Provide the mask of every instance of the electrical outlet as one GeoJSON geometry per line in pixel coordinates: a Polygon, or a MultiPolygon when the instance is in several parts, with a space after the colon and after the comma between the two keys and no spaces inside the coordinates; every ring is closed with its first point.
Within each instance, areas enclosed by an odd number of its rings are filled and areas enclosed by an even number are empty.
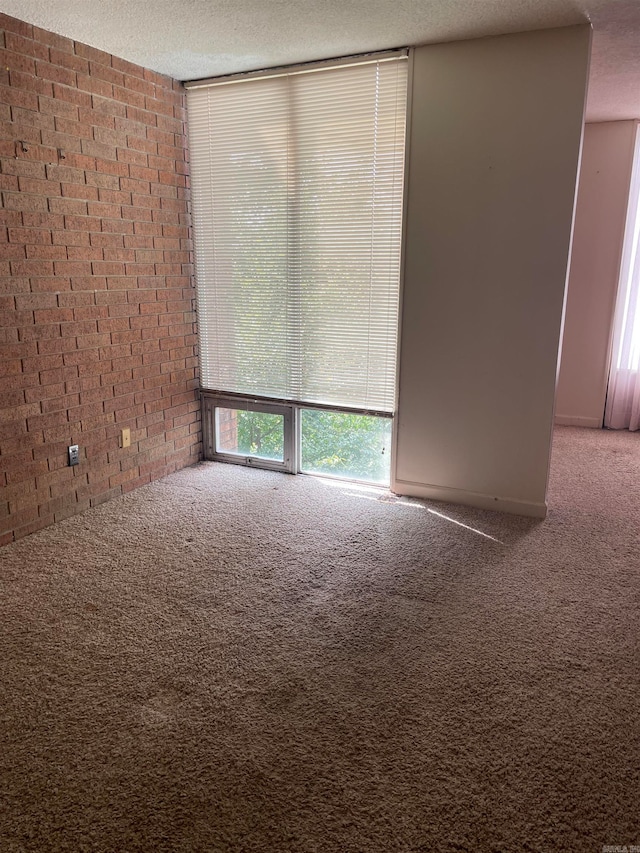
{"type": "Polygon", "coordinates": [[[72,445],[68,447],[69,466],[74,466],[79,464],[79,445],[72,445]]]}
{"type": "Polygon", "coordinates": [[[120,447],[123,448],[129,447],[131,443],[131,434],[129,428],[121,429],[120,440],[120,447]]]}

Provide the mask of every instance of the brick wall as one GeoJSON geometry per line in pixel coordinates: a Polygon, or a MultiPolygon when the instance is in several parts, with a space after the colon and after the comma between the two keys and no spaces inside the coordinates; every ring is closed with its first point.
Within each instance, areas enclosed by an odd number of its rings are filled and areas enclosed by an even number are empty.
{"type": "Polygon", "coordinates": [[[0,14],[0,378],[0,545],[199,460],[201,453],[193,283],[188,210],[188,190],[183,87],[179,83],[92,48],[0,14]],[[80,445],[80,465],[68,467],[67,446],[80,445]],[[117,440],[123,427],[131,428],[131,447],[121,449],[117,440]]]}

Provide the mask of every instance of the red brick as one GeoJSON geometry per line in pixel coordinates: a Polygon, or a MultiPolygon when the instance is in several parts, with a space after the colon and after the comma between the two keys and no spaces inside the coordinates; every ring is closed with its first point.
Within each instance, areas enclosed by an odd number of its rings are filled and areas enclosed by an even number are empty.
{"type": "MultiPolygon", "coordinates": [[[[37,415],[27,419],[28,431],[49,429],[63,424],[67,422],[67,414],[66,409],[45,414],[37,415]]],[[[47,461],[42,459],[42,462],[34,463],[30,468],[34,474],[47,470],[47,461]]]]}
{"type": "MultiPolygon", "coordinates": [[[[88,211],[89,215],[97,217],[115,219],[119,218],[121,213],[120,206],[116,204],[103,203],[95,201],[88,204],[88,211]]],[[[98,192],[96,188],[91,188],[96,190],[96,197],[98,192]]]]}
{"type": "Polygon", "coordinates": [[[130,105],[139,108],[145,108],[145,96],[141,93],[133,91],[129,88],[125,88],[120,85],[114,85],[113,90],[113,98],[127,105],[130,105]]]}
{"type": "Polygon", "coordinates": [[[181,135],[183,132],[183,121],[163,115],[158,115],[155,123],[159,129],[177,135],[181,135]]]}
{"type": "Polygon", "coordinates": [[[13,63],[11,58],[15,54],[9,54],[4,51],[0,51],[0,57],[3,61],[2,66],[10,69],[9,74],[9,82],[11,87],[18,90],[33,92],[41,95],[53,97],[53,87],[51,82],[42,79],[35,76],[35,64],[31,59],[29,62],[32,67],[22,70],[18,70],[17,65],[13,63]]]}
{"type": "Polygon", "coordinates": [[[4,13],[0,13],[0,28],[20,35],[26,38],[34,38],[34,29],[31,25],[20,20],[12,17],[4,13]]]}
{"type": "Polygon", "coordinates": [[[64,197],[96,201],[98,198],[98,191],[96,187],[85,185],[87,184],[74,184],[62,183],[61,186],[62,194],[64,197]]]}
{"type": "Polygon", "coordinates": [[[145,166],[141,166],[133,164],[130,164],[129,171],[131,178],[150,183],[158,181],[158,171],[145,166]]]}
{"type": "Polygon", "coordinates": [[[121,177],[126,177],[128,174],[128,166],[125,164],[108,160],[97,159],[96,163],[96,167],[101,173],[105,173],[109,175],[115,175],[121,177]]]}
{"type": "Polygon", "coordinates": [[[174,108],[173,104],[157,98],[147,97],[145,105],[146,109],[158,114],[159,116],[164,115],[173,118],[174,116],[174,108]]]}
{"type": "Polygon", "coordinates": [[[94,170],[96,167],[96,161],[94,157],[86,156],[81,154],[70,152],[66,152],[65,160],[64,161],[65,165],[85,170],[94,170]]]}
{"type": "MultiPolygon", "coordinates": [[[[86,123],[65,117],[55,116],[55,129],[57,133],[81,139],[91,140],[93,136],[92,127],[86,123]]],[[[71,165],[72,160],[86,156],[76,151],[70,151],[61,147],[60,149],[63,153],[63,157],[61,157],[61,162],[71,165]]],[[[95,164],[92,160],[91,167],[95,164]]]]}
{"type": "MultiPolygon", "coordinates": [[[[50,308],[54,308],[58,306],[57,296],[53,293],[30,293],[32,294],[17,295],[15,298],[17,310],[28,310],[50,308]]],[[[42,322],[38,318],[35,322],[42,322]]]]}
{"type": "Polygon", "coordinates": [[[86,74],[89,68],[89,64],[87,60],[73,54],[73,44],[70,51],[61,48],[53,47],[50,48],[50,59],[52,63],[86,74]]]}
{"type": "Polygon", "coordinates": [[[93,138],[94,129],[103,129],[114,130],[115,118],[105,113],[98,112],[91,108],[80,107],[78,117],[80,122],[91,129],[91,138],[93,138]]]}
{"type": "Polygon", "coordinates": [[[158,146],[158,155],[172,161],[177,161],[184,160],[185,154],[184,149],[173,145],[166,145],[159,143],[158,146]]]}
{"type": "Polygon", "coordinates": [[[101,290],[106,290],[107,286],[107,280],[103,277],[93,276],[87,277],[73,277],[71,280],[71,286],[72,290],[78,290],[82,291],[91,288],[98,296],[97,292],[101,290]]]}
{"type": "Polygon", "coordinates": [[[149,155],[149,167],[159,170],[166,171],[172,171],[175,167],[175,159],[171,159],[166,157],[161,156],[149,155]]]}
{"type": "MultiPolygon", "coordinates": [[[[107,175],[92,171],[87,171],[85,174],[85,179],[87,184],[97,187],[101,190],[119,191],[119,178],[114,175],[107,175]]],[[[99,192],[99,200],[109,201],[112,199],[105,199],[99,192]]]]}
{"type": "Polygon", "coordinates": [[[69,53],[73,53],[74,48],[74,44],[72,40],[66,37],[41,29],[37,27],[33,27],[33,38],[37,41],[39,41],[53,49],[69,53]]]}
{"type": "MultiPolygon", "coordinates": [[[[49,198],[49,207],[52,212],[65,214],[65,222],[69,217],[78,218],[86,218],[87,214],[87,202],[81,199],[61,198],[49,198]]],[[[73,230],[80,230],[82,226],[76,225],[73,230]]]]}
{"type": "Polygon", "coordinates": [[[5,243],[0,245],[0,259],[18,260],[26,258],[26,249],[24,245],[12,244],[5,243]]]}
{"type": "Polygon", "coordinates": [[[3,226],[18,226],[23,224],[23,217],[22,213],[16,211],[3,209],[0,208],[0,224],[3,226]]]}
{"type": "Polygon", "coordinates": [[[127,234],[124,238],[124,244],[127,249],[145,248],[153,248],[153,237],[144,235],[135,234],[132,236],[127,234]]]}
{"type": "MultiPolygon", "coordinates": [[[[38,340],[38,351],[40,355],[46,355],[59,354],[64,352],[68,346],[68,342],[64,341],[61,337],[54,337],[38,340]]],[[[61,327],[57,325],[53,325],[50,327],[56,331],[61,327]]]]}
{"type": "Polygon", "coordinates": [[[25,396],[27,403],[34,403],[40,400],[45,400],[50,397],[58,397],[64,395],[64,382],[60,382],[55,385],[48,385],[44,386],[40,385],[36,388],[28,388],[25,392],[25,396]]]}
{"type": "Polygon", "coordinates": [[[10,228],[8,233],[10,242],[14,243],[45,244],[51,244],[51,231],[43,229],[23,228],[10,228]]]}
{"type": "Polygon", "coordinates": [[[153,112],[135,107],[129,106],[123,107],[126,111],[126,117],[134,121],[147,125],[153,126],[158,124],[158,118],[153,112]]]}
{"type": "MultiPolygon", "coordinates": [[[[89,232],[100,231],[101,224],[99,219],[85,215],[69,215],[65,217],[65,226],[70,230],[84,230],[89,232]]],[[[86,214],[86,207],[85,205],[84,213],[86,214]]],[[[67,204],[71,204],[71,202],[66,202],[67,204]]]]}
{"type": "Polygon", "coordinates": [[[74,70],[42,61],[36,61],[36,72],[37,76],[63,85],[71,86],[75,86],[77,74],[74,70]]]}
{"type": "Polygon", "coordinates": [[[59,149],[63,150],[65,154],[72,153],[81,153],[81,148],[82,140],[70,134],[60,132],[51,130],[42,130],[41,135],[43,144],[59,149]]]}
{"type": "Polygon", "coordinates": [[[46,261],[11,261],[11,274],[18,276],[49,276],[53,274],[53,263],[46,261]]]}
{"type": "Polygon", "coordinates": [[[30,37],[25,37],[15,32],[9,31],[5,31],[5,45],[8,50],[24,55],[31,56],[40,60],[48,61],[49,57],[49,50],[47,46],[35,41],[30,37]]]}
{"type": "Polygon", "coordinates": [[[67,249],[63,246],[41,245],[27,245],[26,248],[27,259],[58,260],[66,259],[67,255],[67,249]]]}
{"type": "Polygon", "coordinates": [[[148,162],[148,156],[145,152],[129,148],[117,147],[117,159],[123,163],[134,164],[141,166],[147,166],[148,162]]]}
{"type": "Polygon", "coordinates": [[[15,192],[17,193],[19,189],[17,176],[0,175],[0,189],[11,192],[15,192]]]}
{"type": "Polygon", "coordinates": [[[133,233],[133,223],[130,221],[126,221],[119,219],[102,219],[101,222],[102,231],[104,232],[124,234],[129,233],[133,233]]]}
{"type": "Polygon", "coordinates": [[[150,191],[150,184],[144,181],[128,178],[121,178],[120,183],[121,189],[128,192],[148,195],[150,191]]]}
{"type": "MultiPolygon", "coordinates": [[[[22,536],[27,535],[24,528],[28,528],[29,531],[39,529],[38,525],[39,519],[38,505],[34,505],[11,514],[9,518],[14,528],[14,535],[16,539],[22,538],[22,536]]],[[[15,481],[15,474],[13,478],[15,481]]]]}
{"type": "MultiPolygon", "coordinates": [[[[0,102],[6,104],[24,109],[37,111],[38,105],[37,93],[31,91],[0,85],[0,102]]],[[[20,138],[20,134],[16,134],[20,138]]]]}
{"type": "Polygon", "coordinates": [[[117,248],[103,248],[104,261],[114,261],[131,262],[135,261],[135,252],[133,249],[117,248]]]}
{"type": "Polygon", "coordinates": [[[155,97],[156,93],[156,84],[147,80],[141,79],[141,77],[126,74],[125,77],[124,83],[126,87],[149,97],[155,97]]]}
{"type": "Polygon", "coordinates": [[[79,321],[92,319],[95,320],[109,317],[108,316],[108,307],[106,306],[91,305],[91,306],[75,308],[74,311],[74,319],[79,321]]]}
{"type": "Polygon", "coordinates": [[[85,58],[91,62],[97,62],[109,66],[112,62],[112,58],[110,54],[79,42],[75,42],[75,52],[77,55],[85,58]]]}
{"type": "MultiPolygon", "coordinates": [[[[102,293],[95,293],[96,304],[104,304],[112,306],[125,303],[127,299],[126,292],[120,291],[110,291],[102,293]]],[[[128,310],[128,306],[124,305],[125,310],[128,310]]]]}
{"type": "Polygon", "coordinates": [[[99,354],[97,349],[84,349],[82,350],[71,351],[64,354],[64,362],[65,366],[74,365],[85,365],[92,362],[97,363],[99,360],[99,354]]]}
{"type": "Polygon", "coordinates": [[[82,154],[108,160],[116,160],[116,150],[115,146],[111,146],[91,140],[82,139],[80,142],[82,154]]]}
{"type": "MultiPolygon", "coordinates": [[[[127,292],[130,288],[135,287],[135,280],[124,276],[110,277],[107,280],[107,286],[110,291],[119,291],[124,292],[125,298],[127,292]]],[[[118,304],[110,308],[109,316],[120,316],[129,315],[129,313],[138,313],[136,308],[126,304],[118,304]]]]}
{"type": "Polygon", "coordinates": [[[117,205],[129,205],[131,202],[131,194],[118,188],[112,189],[99,187],[99,195],[100,201],[117,205]]]}
{"type": "Polygon", "coordinates": [[[54,292],[60,290],[69,290],[71,286],[70,280],[61,276],[47,276],[43,277],[31,277],[31,289],[35,292],[53,291],[54,292]]]}
{"type": "Polygon", "coordinates": [[[43,181],[46,177],[45,165],[37,159],[16,159],[10,160],[6,159],[2,161],[2,168],[5,175],[10,174],[26,178],[34,178],[43,181]]]}
{"type": "MultiPolygon", "coordinates": [[[[55,323],[61,323],[73,319],[73,314],[71,309],[56,307],[50,309],[36,310],[34,313],[36,324],[55,323]]],[[[44,368],[38,367],[39,370],[44,368]]]]}
{"type": "Polygon", "coordinates": [[[100,332],[113,332],[118,330],[120,331],[129,329],[129,321],[128,317],[110,317],[110,318],[98,321],[98,328],[100,332]]]}
{"type": "MultiPolygon", "coordinates": [[[[147,154],[153,157],[153,156],[157,155],[158,144],[145,138],[137,138],[136,136],[128,135],[128,145],[129,149],[133,149],[147,154]]],[[[149,165],[153,165],[150,162],[149,165]]]]}
{"type": "Polygon", "coordinates": [[[68,183],[80,184],[84,182],[84,170],[65,165],[63,160],[60,164],[52,163],[46,165],[46,174],[48,179],[68,183]]]}
{"type": "Polygon", "coordinates": [[[160,183],[151,183],[150,188],[151,194],[160,197],[167,199],[178,199],[178,187],[160,183]]]}
{"type": "Polygon", "coordinates": [[[125,264],[121,262],[110,262],[102,261],[104,262],[94,261],[92,264],[92,273],[95,275],[118,276],[125,276],[125,264]]]}
{"type": "Polygon", "coordinates": [[[88,246],[90,242],[90,235],[88,231],[79,231],[67,230],[65,231],[55,230],[51,232],[52,242],[55,244],[66,246],[88,246]]]}
{"type": "Polygon", "coordinates": [[[99,247],[114,249],[123,247],[124,243],[123,235],[116,234],[92,233],[88,236],[90,236],[91,245],[99,247]]]}
{"type": "MultiPolygon", "coordinates": [[[[22,363],[20,359],[14,359],[10,360],[4,359],[0,364],[0,381],[4,380],[8,377],[13,377],[18,374],[22,374],[22,363]]],[[[9,389],[10,385],[2,385],[1,387],[5,390],[9,389]]],[[[22,376],[18,376],[18,381],[21,385],[23,381],[22,376]]],[[[12,387],[19,387],[15,385],[12,387]]]]}
{"type": "Polygon", "coordinates": [[[53,88],[55,98],[72,103],[76,106],[80,107],[91,108],[91,95],[88,93],[82,92],[74,87],[69,87],[54,83],[53,88]]]}
{"type": "MultiPolygon", "coordinates": [[[[124,74],[111,66],[110,64],[105,64],[91,60],[89,63],[89,72],[91,76],[101,79],[120,86],[124,86],[124,74]]],[[[108,60],[112,60],[110,56],[108,60]]]]}
{"type": "Polygon", "coordinates": [[[127,75],[143,78],[144,74],[144,70],[143,68],[128,61],[115,56],[111,58],[113,67],[127,75]]]}
{"type": "Polygon", "coordinates": [[[61,332],[63,336],[76,338],[75,337],[94,334],[97,332],[97,320],[93,319],[76,320],[76,308],[73,312],[73,322],[65,322],[61,324],[61,332]]]}
{"type": "Polygon", "coordinates": [[[144,78],[159,87],[171,90],[172,88],[172,79],[146,68],[144,70],[144,78]]]}
{"type": "Polygon", "coordinates": [[[62,261],[54,263],[55,273],[56,275],[69,276],[88,276],[92,274],[91,263],[78,261],[62,261]]]}
{"type": "MultiPolygon", "coordinates": [[[[111,116],[116,116],[125,117],[127,114],[127,107],[123,104],[117,101],[112,98],[112,90],[110,86],[108,94],[103,91],[104,96],[97,94],[92,95],[92,106],[94,111],[104,113],[111,116]]],[[[93,85],[95,86],[98,81],[93,81],[93,85]]],[[[95,87],[92,91],[96,91],[95,87]]]]}
{"type": "Polygon", "coordinates": [[[122,205],[121,214],[123,219],[130,219],[137,223],[137,222],[152,222],[152,215],[151,210],[144,208],[126,205],[122,205]]]}
{"type": "Polygon", "coordinates": [[[74,104],[48,96],[44,97],[48,93],[42,93],[38,99],[40,112],[50,116],[78,121],[78,107],[74,104]]]}
{"type": "Polygon", "coordinates": [[[72,246],[68,245],[66,248],[67,259],[71,261],[77,260],[86,261],[100,261],[103,257],[102,249],[85,246],[72,246]]]}

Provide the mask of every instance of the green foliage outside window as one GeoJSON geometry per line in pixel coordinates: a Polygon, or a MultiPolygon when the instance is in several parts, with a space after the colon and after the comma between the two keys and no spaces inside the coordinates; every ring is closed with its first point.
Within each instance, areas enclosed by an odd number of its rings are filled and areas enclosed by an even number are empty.
{"type": "Polygon", "coordinates": [[[237,453],[255,456],[266,459],[282,460],[284,453],[284,435],[283,426],[284,420],[281,415],[267,413],[237,410],[237,453]]]}
{"type": "MultiPolygon", "coordinates": [[[[391,419],[354,414],[304,409],[301,412],[302,452],[301,469],[304,471],[356,479],[385,484],[389,484],[391,436],[391,419]]],[[[268,459],[283,459],[283,425],[282,416],[257,412],[237,411],[237,441],[238,451],[268,459]]]]}

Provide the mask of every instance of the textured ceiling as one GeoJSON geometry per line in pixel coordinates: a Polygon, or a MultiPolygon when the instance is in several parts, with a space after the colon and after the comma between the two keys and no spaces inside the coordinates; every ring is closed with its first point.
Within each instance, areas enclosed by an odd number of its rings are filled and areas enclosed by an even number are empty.
{"type": "Polygon", "coordinates": [[[588,22],[595,28],[587,112],[588,121],[640,118],[640,0],[181,0],[0,0],[0,11],[181,80],[186,80],[406,45],[416,45],[588,22]]]}

